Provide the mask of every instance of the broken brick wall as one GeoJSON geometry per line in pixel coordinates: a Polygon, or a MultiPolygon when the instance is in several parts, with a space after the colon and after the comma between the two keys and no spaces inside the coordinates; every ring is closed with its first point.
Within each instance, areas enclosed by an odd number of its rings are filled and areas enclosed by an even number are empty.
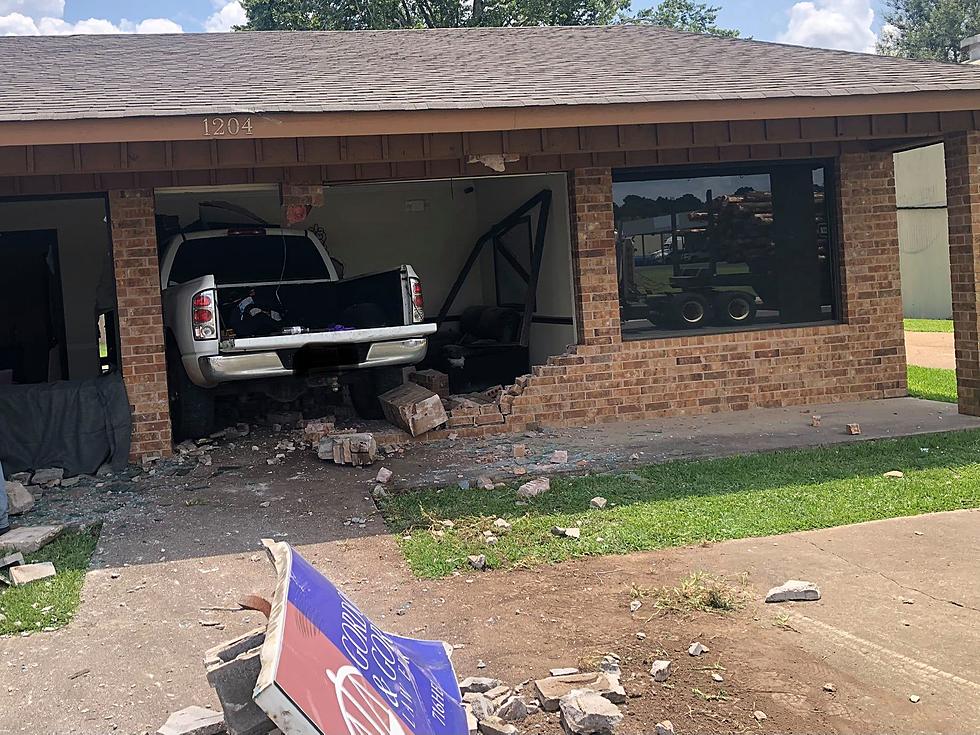
{"type": "Polygon", "coordinates": [[[165,349],[153,193],[145,188],[109,191],[109,208],[117,300],[121,371],[127,391],[133,418],[133,431],[130,458],[136,462],[144,457],[169,456],[172,452],[165,349]]]}
{"type": "Polygon", "coordinates": [[[551,358],[546,365],[536,367],[518,394],[507,400],[506,430],[521,430],[532,424],[564,426],[825,402],[850,401],[904,396],[907,392],[893,162],[890,152],[846,154],[839,159],[839,265],[843,314],[839,324],[715,334],[692,333],[664,339],[623,342],[620,331],[610,168],[577,169],[571,174],[570,189],[573,218],[573,271],[579,343],[570,353],[551,358]]]}

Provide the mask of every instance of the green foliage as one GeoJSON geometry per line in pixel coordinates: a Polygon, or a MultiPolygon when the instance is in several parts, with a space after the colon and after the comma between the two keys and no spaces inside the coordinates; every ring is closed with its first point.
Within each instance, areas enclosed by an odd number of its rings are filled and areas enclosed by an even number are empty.
{"type": "Polygon", "coordinates": [[[930,332],[953,333],[953,324],[952,320],[918,319],[904,319],[904,330],[911,332],[930,332]]]}
{"type": "Polygon", "coordinates": [[[664,0],[657,6],[630,16],[630,0],[471,0],[321,0],[241,0],[249,20],[237,30],[347,30],[490,26],[556,26],[603,25],[614,22],[639,23],[664,26],[700,33],[730,37],[739,36],[738,31],[718,28],[715,23],[719,8],[690,0],[664,0]]]}
{"type": "Polygon", "coordinates": [[[909,394],[913,397],[952,403],[957,403],[957,384],[955,370],[923,367],[908,365],[908,386],[909,394]]]}
{"type": "Polygon", "coordinates": [[[627,21],[671,28],[690,32],[729,38],[734,38],[740,35],[739,30],[719,28],[716,24],[717,16],[721,8],[692,0],[663,0],[656,6],[642,10],[627,21]]]}
{"type": "Polygon", "coordinates": [[[954,63],[964,62],[966,58],[959,45],[964,38],[980,33],[980,0],[886,0],[887,8],[884,13],[885,29],[878,44],[878,53],[911,58],[929,59],[954,63]]]}
{"type": "MultiPolygon", "coordinates": [[[[670,462],[642,468],[628,474],[551,479],[551,490],[522,506],[515,505],[515,488],[461,490],[455,487],[392,495],[382,502],[382,511],[390,528],[401,537],[400,545],[414,573],[423,578],[441,577],[468,567],[466,555],[485,554],[491,569],[537,565],[585,556],[631,553],[673,546],[786,533],[924,513],[980,507],[980,430],[887,440],[861,441],[836,446],[707,460],[670,462]],[[552,527],[580,527],[581,537],[578,541],[553,535],[552,527]],[[589,500],[599,494],[610,502],[602,511],[590,509],[589,500]],[[495,516],[506,519],[512,528],[500,530],[494,524],[495,516]],[[905,472],[903,480],[883,476],[891,469],[905,472]],[[484,534],[488,531],[499,537],[496,544],[487,545],[484,534]],[[444,528],[438,520],[453,520],[452,528],[444,528]]],[[[722,606],[717,594],[698,598],[706,606],[722,606]]],[[[685,595],[699,589],[693,584],[685,595]]]]}

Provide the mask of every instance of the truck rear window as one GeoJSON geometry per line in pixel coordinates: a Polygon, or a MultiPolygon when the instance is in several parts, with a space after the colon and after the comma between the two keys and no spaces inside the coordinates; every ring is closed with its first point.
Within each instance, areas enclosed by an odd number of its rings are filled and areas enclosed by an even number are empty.
{"type": "Polygon", "coordinates": [[[173,261],[169,277],[169,282],[182,283],[207,275],[213,275],[218,285],[226,284],[323,279],[329,278],[329,273],[321,255],[312,241],[306,237],[294,235],[248,235],[244,234],[187,240],[179,246],[173,261]]]}

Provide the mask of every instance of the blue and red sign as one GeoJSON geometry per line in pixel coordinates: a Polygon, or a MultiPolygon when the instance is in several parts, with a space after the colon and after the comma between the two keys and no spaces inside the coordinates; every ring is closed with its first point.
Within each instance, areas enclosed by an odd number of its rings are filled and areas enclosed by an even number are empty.
{"type": "Polygon", "coordinates": [[[467,735],[468,730],[455,675],[445,643],[404,638],[381,631],[343,594],[286,543],[270,546],[281,572],[262,656],[263,667],[254,699],[285,733],[337,735],[467,735]]]}

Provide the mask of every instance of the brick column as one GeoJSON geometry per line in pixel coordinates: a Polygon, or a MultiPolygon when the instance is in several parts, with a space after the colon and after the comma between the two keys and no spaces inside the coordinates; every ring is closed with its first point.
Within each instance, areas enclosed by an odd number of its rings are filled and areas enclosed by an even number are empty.
{"type": "Polygon", "coordinates": [[[952,134],[944,139],[946,168],[953,320],[959,411],[964,414],[980,415],[980,287],[980,177],[980,131],[952,134]]]}
{"type": "Polygon", "coordinates": [[[168,456],[172,451],[165,354],[155,221],[154,198],[151,190],[115,190],[109,192],[109,206],[118,313],[121,370],[127,390],[133,417],[133,433],[130,459],[136,461],[145,457],[168,456]]]}
{"type": "Polygon", "coordinates": [[[612,191],[612,176],[610,168],[582,168],[573,170],[569,177],[569,199],[571,223],[571,245],[575,311],[578,343],[585,345],[606,345],[622,342],[618,291],[612,191]]]}

